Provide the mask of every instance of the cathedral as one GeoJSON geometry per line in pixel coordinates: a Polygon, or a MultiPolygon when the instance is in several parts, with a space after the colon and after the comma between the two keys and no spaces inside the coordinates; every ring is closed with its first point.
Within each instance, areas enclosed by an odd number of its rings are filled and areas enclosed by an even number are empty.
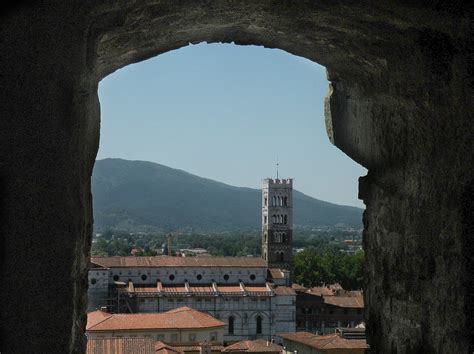
{"type": "Polygon", "coordinates": [[[89,272],[88,311],[106,307],[109,312],[122,313],[139,313],[162,312],[185,306],[208,313],[226,324],[224,340],[227,344],[246,339],[264,338],[269,340],[274,339],[277,333],[294,332],[296,327],[296,292],[291,288],[290,271],[292,252],[292,179],[264,179],[262,191],[262,257],[178,257],[166,256],[144,257],[92,257],[89,272]]]}

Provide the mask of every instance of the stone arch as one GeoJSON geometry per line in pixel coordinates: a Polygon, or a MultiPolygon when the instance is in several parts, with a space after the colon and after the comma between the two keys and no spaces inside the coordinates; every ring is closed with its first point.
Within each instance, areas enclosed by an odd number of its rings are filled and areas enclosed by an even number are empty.
{"type": "Polygon", "coordinates": [[[122,67],[186,45],[203,41],[261,45],[285,50],[326,66],[331,84],[325,106],[326,127],[330,141],[356,161],[369,169],[368,175],[360,179],[359,195],[366,205],[364,239],[366,255],[366,288],[364,293],[368,316],[367,336],[373,352],[414,351],[467,352],[474,347],[472,315],[474,280],[470,273],[472,259],[470,198],[474,160],[473,133],[470,129],[472,67],[467,49],[471,47],[470,8],[462,2],[452,5],[416,1],[408,7],[402,3],[343,3],[240,1],[231,5],[226,2],[156,2],[146,1],[113,3],[99,1],[82,4],[41,4],[41,16],[37,16],[37,7],[23,4],[3,14],[1,67],[5,69],[1,86],[5,120],[0,120],[0,134],[2,173],[0,180],[2,187],[2,246],[6,250],[2,265],[2,318],[15,319],[3,323],[2,343],[4,352],[83,352],[87,277],[92,221],[90,179],[99,139],[99,105],[96,86],[102,78],[122,67]],[[16,292],[15,285],[26,282],[37,296],[16,292]],[[455,290],[458,299],[456,308],[446,308],[443,303],[455,290]],[[56,274],[56,282],[45,287],[38,274],[56,274]],[[392,323],[391,330],[398,335],[382,335],[386,323],[392,323]],[[381,250],[376,239],[389,242],[391,246],[381,250]],[[438,333],[460,333],[457,337],[442,336],[438,333]]]}

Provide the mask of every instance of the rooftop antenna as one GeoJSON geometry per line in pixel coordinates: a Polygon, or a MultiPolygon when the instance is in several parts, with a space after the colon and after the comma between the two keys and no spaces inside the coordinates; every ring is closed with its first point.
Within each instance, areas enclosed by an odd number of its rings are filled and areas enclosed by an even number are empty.
{"type": "Polygon", "coordinates": [[[275,175],[277,175],[277,179],[279,179],[279,170],[278,172],[279,167],[278,156],[277,157],[276,170],[277,174],[275,175]]]}

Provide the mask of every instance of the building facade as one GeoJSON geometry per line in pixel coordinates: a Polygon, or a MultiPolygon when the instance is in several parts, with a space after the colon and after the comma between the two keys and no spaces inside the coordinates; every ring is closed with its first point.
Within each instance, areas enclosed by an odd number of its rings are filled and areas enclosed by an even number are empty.
{"type": "Polygon", "coordinates": [[[109,311],[119,313],[159,313],[185,306],[207,313],[225,323],[224,340],[227,344],[249,338],[263,338],[271,340],[276,333],[294,331],[296,327],[296,292],[288,286],[289,273],[275,268],[268,269],[266,261],[257,257],[182,257],[159,256],[155,257],[92,257],[89,275],[89,312],[106,306],[109,311]]]}
{"type": "Polygon", "coordinates": [[[293,183],[292,179],[274,179],[268,178],[263,180],[262,197],[262,256],[269,268],[291,269],[292,250],[293,196],[293,183]]]}
{"type": "Polygon", "coordinates": [[[353,328],[360,324],[363,320],[364,314],[364,305],[362,291],[350,291],[344,290],[338,283],[326,286],[316,287],[309,289],[302,288],[297,289],[296,306],[296,312],[297,330],[302,331],[307,331],[321,334],[334,333],[338,327],[353,328]]]}
{"type": "Polygon", "coordinates": [[[225,323],[216,319],[205,313],[186,307],[183,307],[162,313],[132,314],[114,314],[99,310],[88,313],[88,319],[86,329],[86,334],[89,339],[108,338],[112,337],[129,338],[151,338],[155,340],[177,345],[195,345],[201,342],[208,342],[214,345],[222,345],[224,332],[225,323]]]}

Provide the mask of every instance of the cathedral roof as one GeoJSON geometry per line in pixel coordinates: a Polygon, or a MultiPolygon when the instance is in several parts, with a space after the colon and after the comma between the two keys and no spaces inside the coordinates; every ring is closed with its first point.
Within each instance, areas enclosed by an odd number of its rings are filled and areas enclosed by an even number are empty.
{"type": "Polygon", "coordinates": [[[266,264],[265,260],[259,257],[184,257],[162,256],[146,257],[124,256],[114,256],[110,257],[92,257],[90,261],[96,265],[108,268],[129,267],[219,267],[242,268],[266,268],[266,264]]]}

